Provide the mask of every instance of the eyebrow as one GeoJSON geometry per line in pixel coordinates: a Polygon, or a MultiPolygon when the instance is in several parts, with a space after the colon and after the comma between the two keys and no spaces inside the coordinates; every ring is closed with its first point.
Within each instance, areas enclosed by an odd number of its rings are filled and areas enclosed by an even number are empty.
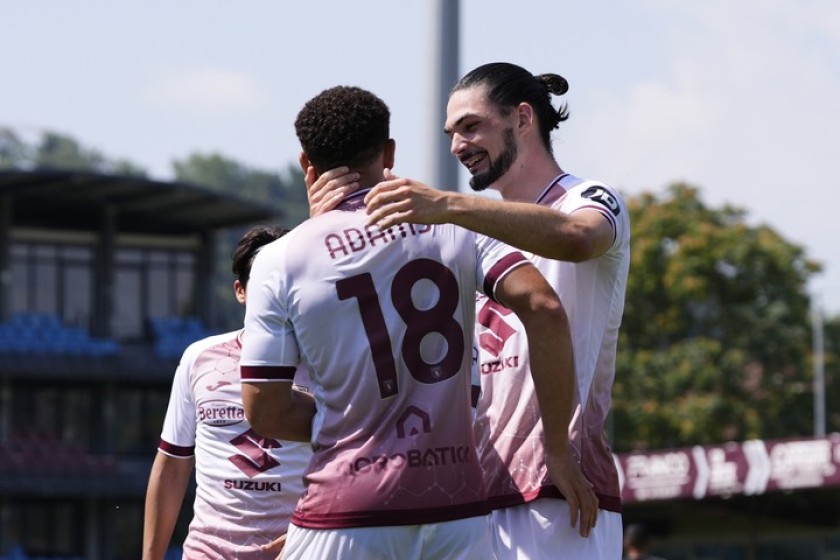
{"type": "Polygon", "coordinates": [[[474,113],[466,113],[456,120],[452,126],[453,127],[443,127],[443,131],[446,135],[450,135],[454,128],[458,127],[465,119],[472,117],[477,117],[478,115],[474,113]]]}

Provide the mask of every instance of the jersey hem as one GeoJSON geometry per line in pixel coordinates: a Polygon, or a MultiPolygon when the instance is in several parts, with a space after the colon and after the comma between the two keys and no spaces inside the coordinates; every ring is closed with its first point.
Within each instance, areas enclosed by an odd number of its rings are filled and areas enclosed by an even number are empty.
{"type": "Polygon", "coordinates": [[[281,381],[293,381],[295,373],[297,368],[292,366],[266,366],[240,365],[240,376],[243,381],[254,382],[281,381]]]}
{"type": "MultiPolygon", "coordinates": [[[[526,504],[542,498],[565,499],[565,498],[556,486],[544,486],[535,491],[524,493],[502,495],[489,498],[489,502],[491,509],[496,510],[526,504]]],[[[605,495],[596,492],[600,509],[617,513],[622,513],[622,503],[619,497],[605,495]]]]}
{"type": "Polygon", "coordinates": [[[414,525],[436,523],[487,515],[491,512],[486,502],[473,503],[435,508],[427,508],[415,510],[382,510],[371,512],[348,512],[329,514],[306,513],[296,512],[292,517],[291,523],[299,527],[309,529],[334,529],[360,527],[372,527],[414,525]]]}

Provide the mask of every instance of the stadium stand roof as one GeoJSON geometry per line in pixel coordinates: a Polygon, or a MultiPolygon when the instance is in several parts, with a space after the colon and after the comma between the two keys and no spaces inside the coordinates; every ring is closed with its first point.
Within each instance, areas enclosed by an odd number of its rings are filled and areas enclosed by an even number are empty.
{"type": "Polygon", "coordinates": [[[106,210],[111,209],[117,213],[119,231],[130,233],[178,234],[228,227],[268,220],[275,221],[282,216],[282,210],[192,184],[148,179],[140,177],[111,175],[92,172],[44,170],[26,171],[0,171],[0,195],[11,194],[14,207],[14,227],[25,227],[90,231],[98,227],[106,210]]]}

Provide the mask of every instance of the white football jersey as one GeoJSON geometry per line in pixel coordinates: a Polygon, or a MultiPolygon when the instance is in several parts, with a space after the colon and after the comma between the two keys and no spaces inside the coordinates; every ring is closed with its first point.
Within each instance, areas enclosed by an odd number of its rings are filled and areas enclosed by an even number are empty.
{"type": "Polygon", "coordinates": [[[276,555],[260,551],[259,547],[285,533],[295,505],[303,490],[302,472],[312,456],[310,444],[262,438],[254,432],[246,421],[242,404],[239,365],[241,347],[239,331],[209,337],[196,342],[186,348],[175,374],[159,447],[160,452],[177,457],[196,457],[196,492],[193,518],[183,547],[185,558],[216,558],[247,560],[273,559],[276,555]]]}
{"type": "Polygon", "coordinates": [[[242,366],[243,379],[260,382],[282,380],[300,363],[308,370],[317,407],[313,428],[314,457],[305,476],[306,490],[291,523],[312,529],[432,523],[488,513],[471,427],[470,385],[476,290],[492,296],[498,279],[527,260],[521,253],[501,243],[451,225],[403,225],[384,230],[367,226],[362,201],[366,190],[349,197],[340,208],[303,223],[281,239],[266,246],[256,257],[250,278],[242,366]]]}
{"type": "MultiPolygon", "coordinates": [[[[583,472],[593,484],[602,509],[621,511],[620,494],[617,472],[604,432],[614,378],[617,339],[622,316],[630,256],[630,228],[627,210],[617,191],[600,183],[587,182],[570,175],[563,175],[552,182],[536,202],[569,215],[587,209],[599,212],[612,224],[615,234],[612,246],[599,258],[580,263],[567,262],[535,256],[530,258],[558,294],[569,316],[576,364],[577,393],[574,401],[575,409],[569,432],[573,450],[580,460],[583,472]]],[[[525,503],[544,496],[561,497],[548,476],[544,460],[544,434],[530,371],[527,338],[521,323],[511,311],[483,297],[479,297],[477,313],[480,360],[481,394],[477,409],[476,440],[488,483],[491,503],[496,508],[525,503]]]]}

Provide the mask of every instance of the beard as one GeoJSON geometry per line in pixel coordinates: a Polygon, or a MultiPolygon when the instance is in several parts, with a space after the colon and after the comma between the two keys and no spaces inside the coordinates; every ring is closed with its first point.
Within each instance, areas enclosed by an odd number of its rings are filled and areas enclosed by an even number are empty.
{"type": "Polygon", "coordinates": [[[512,127],[504,130],[503,137],[504,147],[503,151],[495,160],[491,158],[489,168],[487,171],[473,175],[469,182],[470,187],[477,192],[485,190],[507,173],[517,157],[517,148],[512,127]]]}

